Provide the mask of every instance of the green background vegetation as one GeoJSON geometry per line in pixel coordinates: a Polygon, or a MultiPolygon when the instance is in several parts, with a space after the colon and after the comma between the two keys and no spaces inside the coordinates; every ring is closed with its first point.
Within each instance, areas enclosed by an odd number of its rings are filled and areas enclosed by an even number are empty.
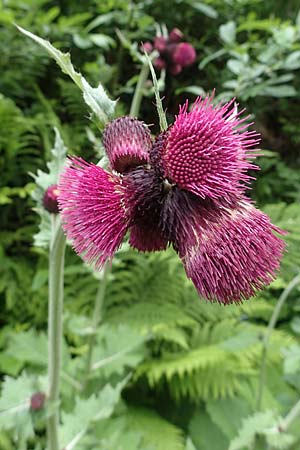
{"type": "MultiPolygon", "coordinates": [[[[300,269],[300,112],[300,16],[296,0],[194,0],[158,1],[89,0],[85,1],[5,0],[0,7],[0,194],[1,213],[0,277],[0,366],[2,389],[0,403],[0,450],[41,450],[46,447],[42,412],[1,413],[43,387],[47,353],[47,251],[33,244],[33,235],[38,231],[39,217],[34,211],[32,172],[45,168],[50,158],[54,140],[53,126],[59,130],[70,153],[97,162],[101,153],[101,137],[77,88],[40,47],[15,29],[14,22],[48,40],[62,51],[71,51],[73,64],[93,86],[101,81],[112,98],[118,98],[117,115],[128,114],[140,67],[134,56],[134,47],[124,48],[117,37],[116,28],[134,45],[154,38],[157,24],[180,28],[197,50],[197,62],[177,77],[166,76],[163,93],[169,123],[185,98],[194,100],[197,95],[215,89],[220,100],[235,97],[253,116],[256,128],[262,135],[263,156],[257,158],[260,169],[250,195],[278,226],[288,231],[288,249],[278,278],[270,287],[243,305],[224,307],[199,300],[194,288],[187,280],[179,260],[171,249],[164,253],[140,254],[124,245],[116,256],[106,289],[102,324],[95,335],[94,370],[83,394],[77,382],[83,373],[92,310],[99,283],[99,279],[68,247],[65,282],[65,339],[61,436],[65,446],[83,426],[87,428],[86,436],[74,448],[81,450],[267,450],[300,448],[299,418],[286,432],[272,434],[272,430],[300,398],[300,307],[299,288],[291,292],[282,310],[268,350],[265,386],[260,412],[257,403],[263,337],[277,300],[300,269]],[[119,383],[127,376],[121,397],[119,383]],[[96,417],[104,409],[103,417],[96,417]],[[40,384],[34,385],[35,376],[40,384]]],[[[147,89],[139,116],[156,131],[158,126],[153,97],[147,89]]]]}

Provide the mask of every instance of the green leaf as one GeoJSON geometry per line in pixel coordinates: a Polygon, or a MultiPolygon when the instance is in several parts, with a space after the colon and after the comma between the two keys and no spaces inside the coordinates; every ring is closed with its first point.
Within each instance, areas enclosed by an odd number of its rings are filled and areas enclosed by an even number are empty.
{"type": "Polygon", "coordinates": [[[242,61],[231,59],[227,61],[227,66],[230,70],[232,72],[236,75],[238,75],[245,70],[245,65],[242,61]]]}
{"type": "Polygon", "coordinates": [[[121,325],[117,327],[102,326],[99,330],[97,338],[98,343],[94,348],[92,369],[97,370],[101,369],[106,376],[117,373],[121,376],[124,372],[126,367],[131,368],[136,367],[144,358],[146,350],[143,345],[147,339],[147,336],[143,336],[135,330],[133,330],[126,326],[121,325]]]}
{"type": "Polygon", "coordinates": [[[277,422],[277,418],[274,411],[268,411],[264,412],[257,413],[243,420],[243,424],[239,431],[238,436],[231,441],[229,448],[229,450],[242,450],[253,447],[255,442],[255,438],[257,434],[261,434],[267,429],[275,426],[277,422]]]}
{"type": "Polygon", "coordinates": [[[290,70],[295,70],[300,68],[300,49],[289,54],[283,64],[285,69],[290,70]]]}
{"type": "Polygon", "coordinates": [[[51,214],[43,208],[42,200],[43,196],[48,187],[58,183],[59,176],[63,169],[65,162],[67,150],[58,129],[54,127],[55,135],[55,140],[53,149],[51,150],[52,156],[52,160],[47,163],[48,172],[38,170],[36,174],[31,174],[35,181],[36,187],[32,194],[32,198],[36,201],[36,206],[35,210],[40,216],[39,232],[34,237],[34,242],[36,246],[45,247],[49,244],[51,237],[51,214]]]}
{"type": "Polygon", "coordinates": [[[213,7],[202,2],[189,1],[190,5],[196,9],[198,11],[209,17],[214,19],[218,17],[218,13],[216,9],[213,8],[213,7]]]}
{"type": "Polygon", "coordinates": [[[71,62],[70,53],[63,53],[57,49],[49,42],[28,31],[21,27],[17,26],[18,30],[36,42],[42,47],[45,48],[52,58],[57,62],[63,73],[69,75],[70,77],[83,93],[84,100],[101,123],[106,123],[113,115],[116,102],[109,98],[101,84],[99,84],[98,88],[92,88],[82,75],[78,72],[76,72],[71,62]]]}
{"type": "Polygon", "coordinates": [[[10,340],[8,345],[7,354],[12,356],[16,359],[25,363],[29,363],[34,365],[43,366],[47,365],[47,339],[46,335],[42,333],[38,334],[34,329],[32,329],[26,332],[17,333],[13,334],[10,340]]]}
{"type": "Polygon", "coordinates": [[[186,86],[188,87],[177,88],[175,93],[178,95],[184,92],[193,94],[197,96],[205,96],[206,92],[205,91],[202,87],[198,86],[186,86]]]}
{"type": "Polygon", "coordinates": [[[44,389],[38,379],[30,376],[25,373],[23,373],[20,377],[16,379],[8,377],[5,378],[2,387],[2,391],[0,399],[0,430],[12,430],[17,441],[20,435],[26,439],[33,436],[34,434],[31,416],[29,412],[31,395],[36,392],[44,389]]]}
{"type": "Polygon", "coordinates": [[[259,95],[266,96],[271,96],[280,98],[283,97],[293,97],[297,95],[297,92],[293,86],[285,85],[281,85],[283,86],[267,86],[262,89],[259,93],[259,95]]]}
{"type": "Polygon", "coordinates": [[[191,438],[196,447],[197,450],[228,450],[229,439],[228,439],[221,430],[211,419],[204,411],[199,410],[195,414],[192,419],[189,426],[189,430],[191,438]]]}
{"type": "Polygon", "coordinates": [[[236,36],[236,25],[234,21],[230,21],[220,26],[219,33],[222,40],[227,44],[232,44],[235,42],[236,36]]]}
{"type": "Polygon", "coordinates": [[[111,47],[115,46],[115,42],[110,36],[103,34],[98,33],[94,33],[89,35],[90,40],[98,47],[107,50],[111,47]]]}
{"type": "Polygon", "coordinates": [[[260,342],[260,337],[258,331],[254,329],[248,328],[250,329],[241,330],[240,332],[233,336],[228,339],[224,340],[220,345],[220,347],[226,350],[234,352],[242,350],[250,347],[251,346],[260,342]]]}
{"type": "Polygon", "coordinates": [[[113,388],[112,386],[108,384],[103,388],[98,396],[94,394],[89,399],[81,399],[77,398],[74,410],[71,413],[62,413],[62,424],[59,429],[60,441],[62,448],[67,446],[69,444],[69,449],[74,448],[70,444],[72,442],[77,443],[88,431],[90,426],[97,421],[103,420],[111,416],[115,407],[119,400],[121,391],[124,385],[124,381],[113,388]]]}
{"type": "Polygon", "coordinates": [[[206,405],[206,408],[212,420],[229,439],[231,439],[236,436],[240,428],[242,421],[243,417],[247,417],[251,412],[251,408],[249,404],[243,398],[239,397],[231,398],[219,399],[215,401],[209,400],[206,405]]]}
{"type": "Polygon", "coordinates": [[[277,427],[274,428],[269,430],[268,430],[264,433],[266,440],[267,444],[273,449],[282,450],[286,450],[291,448],[291,447],[298,439],[294,436],[288,433],[282,432],[279,431],[277,427]]]}
{"type": "Polygon", "coordinates": [[[126,421],[130,430],[130,431],[138,433],[142,435],[142,443],[141,450],[153,448],[153,450],[164,450],[168,449],[177,450],[184,450],[184,442],[181,430],[169,422],[164,419],[156,413],[150,410],[143,408],[129,408],[129,409],[126,415],[126,421]]]}
{"type": "Polygon", "coordinates": [[[291,325],[291,329],[292,329],[294,333],[299,334],[300,334],[300,317],[298,316],[296,316],[292,318],[291,325]]]}
{"type": "Polygon", "coordinates": [[[292,345],[291,347],[287,349],[283,349],[282,352],[284,355],[284,373],[290,375],[290,374],[294,374],[300,371],[300,346],[298,345],[292,345]]]}

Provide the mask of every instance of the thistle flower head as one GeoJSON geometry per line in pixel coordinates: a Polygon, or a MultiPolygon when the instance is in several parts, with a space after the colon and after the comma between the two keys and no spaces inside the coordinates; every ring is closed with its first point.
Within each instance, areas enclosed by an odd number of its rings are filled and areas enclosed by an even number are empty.
{"type": "Polygon", "coordinates": [[[221,197],[241,194],[246,188],[251,178],[247,173],[248,170],[257,168],[250,162],[255,157],[253,148],[258,144],[258,134],[251,131],[245,131],[248,125],[243,125],[245,119],[240,119],[240,114],[235,112],[234,100],[222,106],[213,107],[211,97],[196,100],[190,112],[188,112],[188,103],[181,107],[175,122],[169,129],[162,155],[165,177],[178,184],[182,189],[186,189],[203,198],[207,197],[216,199],[221,197]]]}
{"type": "Polygon", "coordinates": [[[137,166],[142,165],[147,163],[149,158],[149,152],[152,144],[150,131],[144,123],[136,119],[125,116],[114,120],[107,125],[104,131],[103,139],[103,143],[110,162],[111,168],[120,173],[125,172],[137,166]]]}
{"type": "Polygon", "coordinates": [[[186,104],[181,107],[175,122],[152,143],[149,131],[141,121],[127,117],[117,119],[107,126],[104,135],[104,143],[112,168],[117,174],[104,171],[101,167],[87,163],[79,158],[73,158],[61,176],[58,187],[63,226],[76,251],[88,262],[93,263],[100,269],[106,259],[111,258],[129,230],[129,244],[140,251],[162,250],[171,244],[183,262],[187,275],[193,282],[200,295],[210,300],[225,304],[243,301],[274,280],[285,245],[277,234],[282,234],[281,230],[272,225],[268,217],[257,209],[246,199],[244,192],[250,180],[247,170],[255,168],[252,162],[258,140],[257,133],[249,131],[237,111],[233,101],[223,106],[213,107],[211,96],[197,100],[189,113],[186,104]]]}
{"type": "Polygon", "coordinates": [[[210,300],[225,304],[241,301],[255,295],[256,291],[261,289],[272,282],[279,268],[280,260],[285,246],[283,241],[273,232],[281,233],[283,232],[270,223],[269,217],[247,202],[241,202],[238,207],[219,217],[219,220],[199,229],[198,242],[183,252],[184,256],[182,257],[187,275],[194,283],[200,295],[210,300]]]}
{"type": "Polygon", "coordinates": [[[111,258],[121,244],[127,230],[130,219],[127,215],[127,211],[124,204],[124,190],[120,178],[107,172],[100,167],[86,162],[80,158],[74,158],[70,160],[70,164],[61,175],[59,185],[59,204],[61,211],[63,227],[75,250],[89,263],[95,263],[95,268],[101,268],[107,258],[111,258]]]}
{"type": "Polygon", "coordinates": [[[59,191],[58,190],[58,186],[55,184],[48,187],[43,196],[42,201],[44,208],[49,212],[53,214],[58,214],[59,210],[58,205],[58,195],[59,191]]]}

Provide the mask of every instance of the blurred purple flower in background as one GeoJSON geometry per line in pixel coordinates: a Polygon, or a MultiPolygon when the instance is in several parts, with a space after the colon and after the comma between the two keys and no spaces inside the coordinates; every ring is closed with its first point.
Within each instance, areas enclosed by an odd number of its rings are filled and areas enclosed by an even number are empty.
{"type": "Polygon", "coordinates": [[[95,263],[96,268],[101,268],[106,260],[112,257],[129,230],[129,244],[140,251],[164,250],[169,244],[173,246],[183,263],[188,277],[192,280],[201,296],[224,304],[243,301],[274,279],[285,244],[275,233],[284,234],[281,230],[271,224],[268,216],[256,209],[244,195],[251,178],[246,171],[257,168],[251,163],[256,154],[255,148],[259,141],[257,133],[247,130],[246,118],[241,118],[233,101],[223,105],[212,106],[212,96],[196,101],[189,112],[187,103],[181,107],[174,123],[153,142],[149,131],[144,123],[129,117],[121,117],[111,122],[105,129],[103,141],[110,163],[110,172],[77,158],[71,158],[70,163],[61,176],[59,186],[59,202],[64,228],[76,251],[89,263],[95,263]]]}
{"type": "Polygon", "coordinates": [[[149,53],[154,49],[159,52],[159,56],[153,60],[153,65],[159,70],[165,69],[173,75],[177,75],[182,72],[183,69],[193,64],[196,59],[196,52],[193,46],[187,42],[183,42],[183,33],[178,28],[174,28],[169,34],[168,37],[158,36],[154,38],[153,44],[150,42],[145,42],[142,47],[149,53]]]}

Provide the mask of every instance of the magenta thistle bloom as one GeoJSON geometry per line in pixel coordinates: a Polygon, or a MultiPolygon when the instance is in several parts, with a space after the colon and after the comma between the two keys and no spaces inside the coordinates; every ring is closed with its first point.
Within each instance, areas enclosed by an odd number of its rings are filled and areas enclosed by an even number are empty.
{"type": "Polygon", "coordinates": [[[129,117],[122,117],[115,120],[105,128],[105,131],[103,137],[103,143],[110,162],[111,168],[121,173],[125,172],[137,166],[145,164],[148,162],[150,148],[152,143],[151,139],[151,135],[149,130],[144,123],[136,119],[129,117]]]}
{"type": "Polygon", "coordinates": [[[181,108],[175,122],[152,143],[148,130],[142,122],[129,118],[116,119],[108,125],[104,133],[104,143],[114,174],[110,173],[97,166],[85,162],[79,158],[73,158],[61,176],[59,186],[59,202],[64,228],[76,251],[88,262],[93,263],[99,268],[115,253],[128,230],[130,245],[140,251],[162,250],[171,244],[183,262],[187,275],[193,282],[200,295],[212,301],[223,303],[239,302],[250,297],[274,279],[285,244],[276,234],[284,233],[271,224],[269,218],[257,209],[246,199],[244,192],[250,180],[247,170],[255,168],[252,162],[258,138],[255,132],[246,131],[247,127],[237,111],[233,101],[223,106],[213,107],[212,98],[197,100],[189,113],[186,104],[181,108]]]}
{"type": "Polygon", "coordinates": [[[83,259],[90,263],[95,263],[96,268],[100,268],[107,258],[111,258],[121,243],[128,228],[128,220],[123,203],[123,187],[120,178],[103,170],[102,168],[84,161],[80,158],[72,158],[69,165],[61,175],[59,186],[59,203],[61,210],[62,219],[67,236],[73,241],[73,245],[77,253],[82,255],[83,259]]]}
{"type": "Polygon", "coordinates": [[[283,232],[270,223],[268,216],[256,209],[249,202],[242,202],[239,206],[209,225],[200,229],[198,235],[199,241],[187,249],[182,257],[187,275],[193,282],[201,296],[223,303],[239,302],[252,296],[259,290],[274,280],[274,274],[278,271],[284,245],[281,239],[275,235],[273,231],[283,235],[283,232]]]}
{"type": "Polygon", "coordinates": [[[183,188],[193,192],[203,198],[208,197],[212,198],[227,197],[231,195],[238,195],[244,191],[251,178],[248,174],[247,170],[258,168],[250,162],[256,156],[254,148],[259,142],[257,133],[252,131],[246,131],[247,125],[243,124],[245,120],[240,118],[240,114],[236,114],[232,101],[222,106],[213,107],[212,102],[212,97],[196,100],[190,112],[188,112],[188,103],[181,107],[174,124],[169,128],[168,133],[162,153],[162,160],[165,176],[183,188]]]}
{"type": "Polygon", "coordinates": [[[58,206],[58,188],[56,184],[55,184],[48,187],[43,196],[42,201],[44,208],[49,212],[53,214],[58,214],[59,211],[58,206]]]}

